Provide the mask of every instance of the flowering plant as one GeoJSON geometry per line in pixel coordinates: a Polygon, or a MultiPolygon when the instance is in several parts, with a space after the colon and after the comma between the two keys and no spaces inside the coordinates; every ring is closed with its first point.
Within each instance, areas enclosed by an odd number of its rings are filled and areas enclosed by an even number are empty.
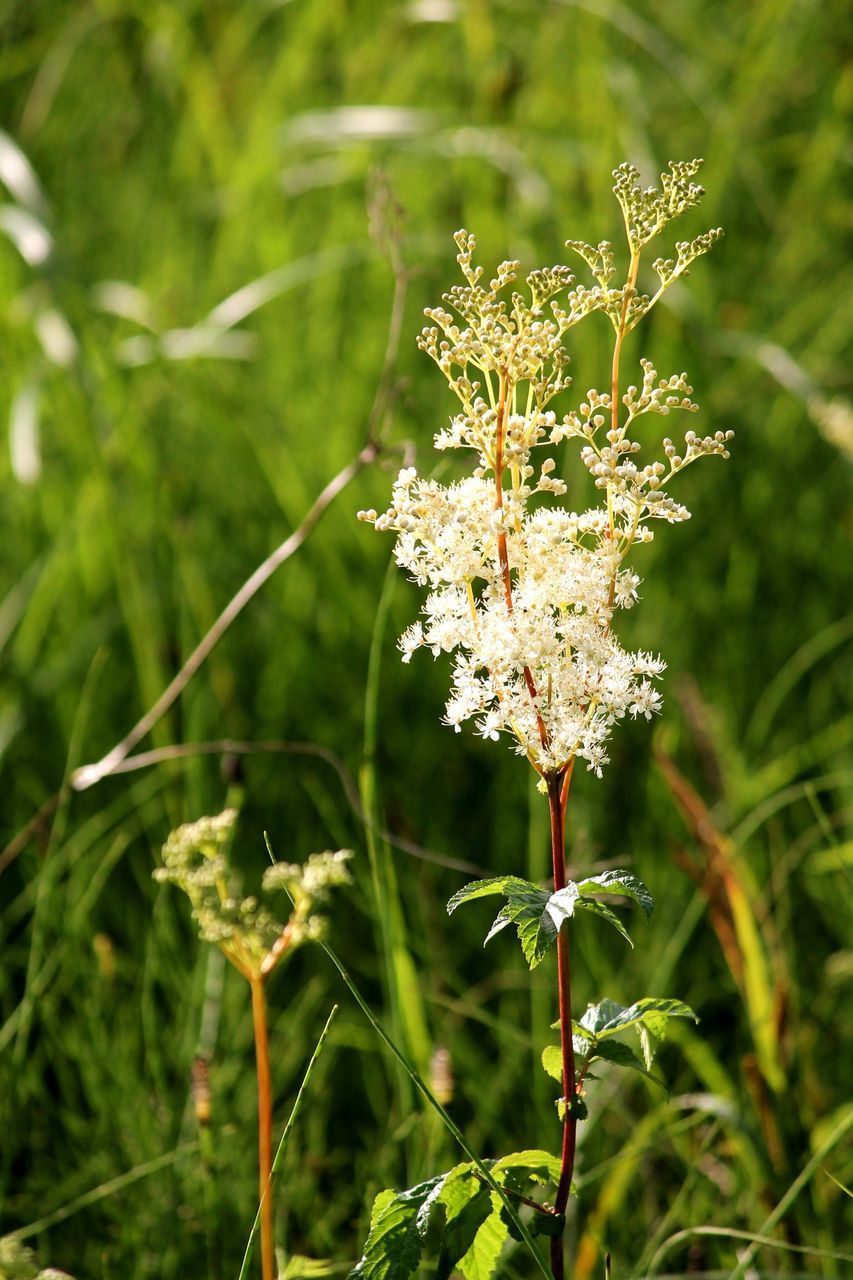
{"type": "MultiPolygon", "coordinates": [[[[437,363],[459,403],[453,418],[435,437],[436,448],[473,451],[472,473],[444,486],[408,467],[397,476],[388,510],[358,513],[379,530],[396,532],[396,562],[429,591],[422,615],[400,638],[404,663],[420,648],[455,655],[444,721],[458,732],[468,720],[485,739],[506,738],[537,772],[549,802],[554,880],[547,889],[511,875],[476,882],[455,893],[447,908],[493,893],[506,899],[486,940],[513,923],[531,968],[557,946],[561,1045],[545,1049],[544,1066],[563,1084],[559,1107],[563,1138],[553,1206],[533,1203],[533,1231],[551,1236],[551,1271],[556,1280],[563,1276],[563,1232],[588,1069],[595,1059],[647,1071],[669,1017],[694,1016],[685,1005],[673,1000],[640,1000],[626,1009],[606,999],[573,1021],[567,925],[584,908],[628,934],[602,895],[623,895],[651,914],[652,894],[631,872],[615,870],[574,883],[566,880],[565,815],[574,764],[581,759],[600,777],[612,728],[627,715],[651,719],[662,703],[655,683],[666,666],[658,655],[625,650],[614,631],[615,615],[637,602],[639,578],[626,561],[636,545],[651,541],[658,524],[684,522],[690,514],[667,490],[680,471],[703,455],[728,456],[729,430],[701,436],[688,429],[678,446],[668,436],[649,454],[637,437],[641,418],[698,412],[685,372],[661,378],[650,360],[641,360],[642,378],[621,390],[620,364],[624,338],[723,233],[717,228],[675,245],[675,256],[652,261],[658,287],[648,294],[636,287],[643,250],[673,219],[697,205],[704,191],[694,180],[702,161],[671,162],[658,187],[643,188],[632,164],[614,170],[614,191],[622,211],[629,256],[625,282],[615,288],[616,260],[611,243],[566,242],[586,266],[594,283],[578,285],[566,265],[533,270],[526,278],[527,294],[514,289],[521,264],[503,261],[487,285],[474,259],[475,237],[463,229],[454,236],[464,282],[443,295],[444,306],[430,308],[418,345],[437,363]],[[578,406],[559,417],[552,404],[570,385],[565,337],[578,322],[600,311],[610,320],[614,336],[608,388],[589,391],[578,406]],[[568,493],[553,451],[565,441],[575,441],[600,499],[596,505],[577,513],[558,502],[568,493]],[[642,1057],[620,1037],[630,1030],[639,1033],[642,1057]]],[[[473,1230],[451,1230],[455,1216],[447,1211],[443,1257],[470,1279],[483,1277],[483,1249],[497,1265],[496,1235],[510,1228],[500,1201],[484,1201],[473,1230]]],[[[378,1280],[394,1247],[394,1225],[415,1212],[418,1188],[399,1196],[387,1191],[377,1201],[360,1274],[378,1280]]],[[[543,1174],[542,1152],[530,1152],[512,1168],[534,1179],[543,1174]]],[[[423,1238],[429,1220],[428,1200],[412,1221],[423,1238]]],[[[419,1254],[393,1274],[403,1276],[417,1265],[419,1254]]]]}
{"type": "MultiPolygon", "coordinates": [[[[326,935],[326,919],[316,911],[328,901],[331,889],[350,884],[349,849],[311,854],[305,864],[274,863],[265,870],[262,883],[263,897],[283,891],[291,907],[285,919],[254,895],[242,896],[239,879],[229,861],[238,813],[233,807],[183,825],[170,833],[162,849],[163,864],[153,875],[160,882],[175,884],[188,895],[201,940],[215,944],[250,985],[258,1090],[259,1219],[263,1280],[273,1280],[276,1273],[274,1230],[272,1126],[272,1084],[265,984],[286,957],[308,942],[321,942],[326,935]]],[[[199,1106],[195,1110],[201,1126],[209,1124],[209,1105],[199,1106]]],[[[206,1080],[206,1062],[196,1063],[203,1087],[206,1080]]]]}

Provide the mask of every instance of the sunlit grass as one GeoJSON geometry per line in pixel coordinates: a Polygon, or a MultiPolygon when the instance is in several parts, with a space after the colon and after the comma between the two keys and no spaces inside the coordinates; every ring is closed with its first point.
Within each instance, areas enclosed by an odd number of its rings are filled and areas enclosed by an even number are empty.
{"type": "MultiPolygon", "coordinates": [[[[702,1041],[688,1033],[665,1064],[673,1099],[654,1103],[654,1135],[639,1132],[624,1084],[591,1116],[579,1158],[578,1275],[601,1276],[603,1248],[613,1251],[615,1277],[640,1275],[676,1231],[709,1226],[756,1233],[839,1123],[850,1078],[837,1046],[853,970],[841,905],[850,888],[849,453],[826,427],[825,401],[847,404],[843,185],[844,98],[837,6],[755,3],[350,6],[330,0],[284,4],[10,4],[0,27],[3,126],[34,171],[43,197],[2,170],[4,207],[25,210],[36,261],[0,237],[4,411],[12,439],[2,455],[4,572],[0,592],[4,830],[10,841],[59,790],[70,767],[100,758],[155,700],[241,582],[298,523],[323,485],[360,449],[383,360],[394,277],[367,232],[367,174],[382,164],[406,213],[407,260],[423,269],[411,280],[388,437],[415,441],[423,459],[441,413],[429,369],[409,338],[442,285],[448,233],[476,225],[485,257],[557,262],[565,236],[612,234],[608,172],[625,154],[654,175],[669,155],[705,155],[710,222],[727,226],[713,266],[657,316],[647,345],[668,369],[688,344],[707,429],[734,428],[739,446],[728,470],[683,485],[698,525],[657,546],[631,645],[655,647],[666,615],[670,666],[694,679],[664,685],[669,711],[659,742],[711,811],[752,914],[757,976],[772,1007],[778,1091],[758,1077],[748,1001],[718,934],[723,911],[686,872],[708,864],[656,767],[637,777],[639,739],[628,733],[605,781],[581,780],[570,837],[578,870],[626,862],[668,893],[632,989],[677,993],[702,1015],[702,1041]],[[627,847],[621,813],[628,798],[636,811],[627,847]],[[714,512],[715,539],[699,537],[714,512]]],[[[532,879],[543,840],[522,779],[471,741],[435,737],[433,716],[447,673],[426,666],[413,684],[392,649],[417,604],[408,586],[389,587],[376,629],[367,717],[363,698],[387,552],[351,519],[355,506],[382,505],[388,477],[369,472],[254,601],[144,745],[231,738],[308,741],[330,749],[361,786],[361,807],[425,858],[368,840],[351,795],[325,761],[302,754],[245,757],[247,873],[261,877],[265,827],[296,861],[319,847],[355,846],[357,891],[336,920],[337,951],[421,1072],[436,1046],[450,1047],[457,1094],[447,1105],[475,1151],[488,1156],[552,1124],[548,1093],[529,1086],[553,1011],[547,977],[531,991],[520,962],[496,973],[479,952],[478,921],[447,934],[443,905],[465,876],[430,853],[503,873],[529,848],[532,879]]],[[[80,1277],[173,1278],[205,1273],[205,1190],[190,1101],[190,1072],[205,1008],[217,1027],[211,1080],[224,1276],[236,1276],[255,1210],[252,1030],[238,977],[212,974],[179,904],[150,881],[156,852],[171,826],[222,806],[226,789],[216,758],[185,758],[106,781],[46,814],[0,869],[0,1233],[30,1224],[39,1257],[80,1277]]],[[[331,1003],[343,1003],[283,1159],[281,1236],[291,1253],[352,1262],[374,1191],[411,1182],[455,1155],[324,962],[294,958],[295,997],[270,1009],[277,1117],[285,1117],[331,1003]]],[[[849,1150],[834,1146],[771,1231],[781,1243],[838,1252],[852,1171],[849,1150]]],[[[744,1241],[700,1234],[660,1257],[661,1274],[731,1274],[744,1241]]],[[[630,999],[618,944],[578,941],[591,997],[630,999]]],[[[760,1247],[757,1274],[842,1275],[832,1259],[760,1247]]],[[[605,336],[591,333],[576,357],[583,370],[606,370],[605,336]]]]}

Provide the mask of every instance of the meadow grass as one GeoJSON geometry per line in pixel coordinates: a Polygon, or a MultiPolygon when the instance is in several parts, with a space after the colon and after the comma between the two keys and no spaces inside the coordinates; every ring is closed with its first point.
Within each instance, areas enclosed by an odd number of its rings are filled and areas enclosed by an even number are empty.
{"type": "MultiPolygon", "coordinates": [[[[368,230],[366,187],[381,166],[405,212],[403,255],[413,269],[384,438],[425,456],[445,410],[428,363],[413,345],[422,309],[445,286],[450,232],[476,227],[484,260],[561,261],[565,236],[616,236],[609,170],[626,155],[655,175],[669,155],[704,155],[709,197],[694,229],[726,225],[712,264],[655,316],[642,343],[661,369],[689,366],[708,426],[736,430],[732,463],[682,483],[697,523],[654,545],[630,646],[664,648],[671,668],[652,761],[645,727],[625,730],[606,778],[578,777],[569,841],[575,868],[627,865],[666,893],[628,972],[620,939],[578,934],[578,1000],[666,993],[687,1001],[703,1018],[663,1059],[671,1097],[632,1101],[645,1084],[612,1080],[590,1116],[578,1160],[574,1277],[601,1276],[609,1248],[615,1277],[735,1274],[748,1241],[705,1229],[764,1235],[745,1274],[840,1276],[848,1200],[850,1070],[841,1049],[852,968],[844,907],[851,878],[850,471],[853,437],[843,354],[850,319],[842,162],[851,84],[837,43],[843,8],[775,0],[740,3],[344,4],[9,2],[0,27],[2,125],[38,174],[52,251],[35,265],[0,238],[3,398],[11,445],[2,454],[1,739],[6,840],[46,813],[0,863],[0,1233],[20,1229],[42,1259],[83,1279],[205,1276],[212,1247],[221,1276],[236,1278],[257,1206],[251,1019],[240,980],[199,947],[183,904],[150,877],[168,829],[221,807],[235,778],[245,789],[239,858],[260,879],[266,829],[280,857],[299,861],[316,848],[353,846],[355,891],[332,909],[335,949],[385,1027],[428,1081],[436,1047],[449,1050],[454,1085],[445,1105],[481,1157],[553,1134],[552,1091],[536,1060],[555,1014],[548,975],[529,977],[511,948],[483,955],[476,918],[447,931],[443,903],[477,869],[547,876],[543,815],[515,764],[436,726],[446,672],[424,661],[417,681],[396,660],[394,637],[416,616],[417,592],[386,575],[388,549],[353,521],[356,507],[382,506],[389,478],[376,466],[363,473],[229,631],[145,746],[229,738],[314,744],[333,754],[262,752],[233,761],[191,756],[108,779],[82,794],[60,789],[73,767],[100,758],[152,704],[239,585],[302,518],[320,489],[361,448],[383,362],[395,277],[368,230]],[[189,1085],[200,1042],[213,1049],[211,1149],[202,1161],[189,1085]]],[[[373,1193],[414,1182],[456,1159],[453,1143],[316,949],[302,950],[269,995],[279,1132],[332,1004],[341,1005],[282,1159],[279,1234],[289,1255],[329,1260],[327,1274],[341,1274],[357,1258],[373,1193]]],[[[571,369],[579,392],[606,376],[605,321],[579,331],[571,369]]],[[[534,1274],[521,1250],[507,1257],[507,1275],[534,1274]]]]}

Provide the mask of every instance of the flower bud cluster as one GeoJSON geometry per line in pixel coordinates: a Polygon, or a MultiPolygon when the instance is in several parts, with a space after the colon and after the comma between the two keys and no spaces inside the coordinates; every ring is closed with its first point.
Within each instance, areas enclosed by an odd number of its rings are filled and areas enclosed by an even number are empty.
{"type": "Polygon", "coordinates": [[[657,258],[652,264],[660,279],[662,288],[667,288],[676,278],[687,276],[690,264],[703,254],[707,253],[724,234],[721,227],[710,229],[690,241],[676,242],[677,259],[657,258]]]}
{"type": "MultiPolygon", "coordinates": [[[[655,683],[666,665],[652,654],[624,650],[613,631],[615,613],[636,603],[640,578],[623,564],[633,544],[651,541],[653,521],[680,522],[690,516],[663,488],[676,472],[702,455],[728,456],[729,431],[704,437],[688,431],[679,450],[666,438],[658,457],[640,463],[641,444],[628,429],[645,415],[698,411],[685,373],[661,379],[650,361],[642,360],[642,386],[630,386],[614,405],[611,395],[590,389],[579,406],[560,418],[547,405],[569,382],[563,336],[577,320],[597,309],[609,315],[620,339],[655,301],[634,290],[635,262],[623,289],[609,288],[616,268],[610,243],[566,242],[588,265],[597,283],[593,289],[577,288],[567,268],[548,268],[528,274],[529,301],[508,290],[517,278],[519,263],[503,262],[487,289],[480,284],[483,269],[474,265],[475,237],[464,230],[455,235],[464,283],[443,296],[446,307],[431,308],[418,345],[437,362],[462,408],[434,438],[438,450],[474,449],[474,473],[443,485],[407,467],[398,474],[386,512],[360,511],[358,517],[396,535],[395,560],[428,593],[422,615],[399,639],[404,663],[420,648],[453,655],[452,685],[443,720],[457,731],[469,719],[487,740],[506,735],[543,776],[558,772],[579,756],[598,774],[607,761],[606,744],[614,725],[627,715],[650,718],[661,706],[655,683]],[[601,496],[601,504],[579,513],[553,502],[568,491],[549,448],[577,439],[581,458],[601,496]],[[531,451],[547,450],[536,472],[531,451]]],[[[700,161],[671,165],[660,189],[641,190],[632,166],[617,169],[615,191],[622,205],[632,256],[674,216],[695,204],[702,192],[692,181],[700,161]]],[[[714,232],[679,248],[679,264],[713,244],[714,232]]]]}
{"type": "Polygon", "coordinates": [[[705,190],[691,181],[702,165],[701,158],[689,161],[669,163],[668,172],[661,174],[661,190],[651,187],[643,189],[640,184],[640,176],[636,167],[624,162],[613,171],[614,191],[622,209],[630,248],[635,253],[657,235],[670,220],[698,204],[705,190]]]}
{"type": "Polygon", "coordinates": [[[153,872],[156,880],[177,885],[189,896],[201,939],[218,945],[246,978],[265,976],[274,966],[268,961],[307,942],[320,940],[324,936],[325,922],[314,910],[328,899],[330,888],[350,882],[346,862],[352,854],[347,850],[312,855],[303,866],[281,863],[267,869],[263,879],[264,893],[284,889],[291,898],[292,910],[284,922],[255,897],[241,895],[239,880],[230,865],[228,855],[237,815],[231,808],[220,814],[183,825],[170,834],[163,847],[163,866],[153,872]]]}
{"type": "Polygon", "coordinates": [[[0,1280],[73,1280],[68,1274],[55,1268],[42,1269],[38,1264],[35,1253],[13,1235],[0,1238],[0,1280]]]}

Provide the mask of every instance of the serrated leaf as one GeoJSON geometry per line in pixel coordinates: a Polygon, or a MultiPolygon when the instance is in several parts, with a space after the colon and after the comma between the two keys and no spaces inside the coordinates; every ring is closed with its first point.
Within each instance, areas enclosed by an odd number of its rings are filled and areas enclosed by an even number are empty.
{"type": "Polygon", "coordinates": [[[577,883],[571,882],[553,893],[516,876],[500,876],[470,883],[458,891],[448,902],[447,909],[450,914],[461,904],[481,897],[503,894],[507,900],[495,919],[486,937],[484,946],[510,923],[515,924],[522,950],[530,968],[536,967],[556,940],[560,929],[581,907],[604,919],[632,945],[630,937],[619,919],[611,909],[591,895],[598,892],[620,894],[637,902],[648,917],[653,909],[653,901],[649,892],[640,880],[627,871],[609,871],[577,883]]]}
{"type": "Polygon", "coordinates": [[[629,944],[633,949],[633,941],[617,915],[608,907],[594,898],[588,898],[580,897],[577,903],[577,908],[590,911],[607,921],[629,944]]]}
{"type": "Polygon", "coordinates": [[[557,926],[545,910],[550,896],[549,892],[530,882],[514,876],[503,876],[475,882],[463,887],[450,899],[447,909],[450,914],[464,902],[491,895],[503,894],[508,900],[498,914],[485,940],[486,944],[510,923],[515,924],[525,958],[532,969],[539,963],[556,937],[557,926]]]}
{"type": "Polygon", "coordinates": [[[547,890],[538,887],[529,882],[513,878],[513,882],[506,886],[507,902],[498,914],[486,938],[486,943],[510,923],[515,924],[522,951],[531,969],[539,963],[557,937],[557,927],[546,909],[550,896],[547,890]]]}
{"type": "Polygon", "coordinates": [[[556,940],[558,928],[553,919],[546,909],[550,894],[545,890],[537,890],[533,893],[514,893],[513,897],[507,905],[507,911],[511,912],[523,953],[531,970],[539,964],[556,940]]]}
{"type": "Polygon", "coordinates": [[[621,1067],[635,1070],[651,1081],[666,1093],[666,1087],[660,1079],[653,1075],[629,1046],[617,1040],[601,1041],[589,1055],[591,1061],[599,1059],[621,1067]]]}
{"type": "Polygon", "coordinates": [[[596,1041],[603,1041],[632,1029],[637,1030],[647,1070],[651,1065],[655,1052],[666,1033],[668,1019],[675,1017],[689,1018],[698,1021],[693,1011],[684,1003],[676,999],[647,997],[640,1000],[628,1007],[624,1007],[613,1001],[605,999],[597,1005],[589,1007],[581,1020],[581,1025],[596,1037],[596,1041]]]}
{"type": "Polygon", "coordinates": [[[464,886],[451,897],[447,904],[447,911],[450,915],[459,905],[482,897],[504,893],[512,886],[534,888],[528,882],[518,877],[507,875],[472,882],[464,886]]]}
{"type": "Polygon", "coordinates": [[[497,1181],[502,1181],[501,1174],[509,1175],[509,1180],[521,1178],[545,1183],[559,1181],[561,1165],[560,1159],[546,1151],[538,1149],[531,1149],[513,1153],[496,1160],[491,1169],[497,1181]]]}
{"type": "Polygon", "coordinates": [[[624,1011],[624,1007],[609,999],[605,998],[596,1005],[589,1005],[580,1020],[580,1025],[589,1031],[592,1037],[597,1038],[602,1028],[606,1027],[610,1022],[624,1011]]]}
{"type": "Polygon", "coordinates": [[[500,932],[512,923],[512,919],[507,913],[507,909],[505,906],[498,914],[484,940],[484,947],[500,932]]]}
{"type": "Polygon", "coordinates": [[[508,1235],[508,1227],[502,1216],[503,1204],[493,1191],[490,1195],[491,1211],[478,1229],[468,1250],[457,1264],[457,1268],[467,1280],[490,1280],[497,1266],[498,1260],[508,1235]]]}
{"type": "Polygon", "coordinates": [[[351,1280],[405,1280],[416,1270],[420,1263],[430,1210],[442,1188],[448,1175],[442,1174],[403,1192],[389,1190],[381,1191],[374,1201],[369,1232],[361,1260],[350,1273],[351,1280]]]}
{"type": "Polygon", "coordinates": [[[460,1261],[470,1252],[481,1227],[493,1210],[490,1191],[486,1187],[472,1179],[473,1185],[464,1189],[465,1201],[452,1212],[448,1209],[448,1220],[442,1234],[435,1275],[437,1280],[448,1280],[453,1270],[459,1267],[460,1261]]]}
{"type": "MultiPolygon", "coordinates": [[[[698,1023],[698,1019],[690,1007],[677,999],[648,997],[639,1000],[615,1014],[611,1018],[598,1032],[599,1036],[610,1035],[639,1023],[643,1024],[656,1036],[662,1035],[665,1031],[667,1019],[674,1017],[690,1018],[698,1023]]],[[[611,1005],[615,1002],[606,1002],[611,1005]]]]}
{"type": "Polygon", "coordinates": [[[640,906],[647,919],[654,911],[654,900],[646,885],[629,871],[614,869],[595,876],[589,877],[577,883],[577,889],[582,896],[591,893],[605,892],[627,897],[640,906]]]}

